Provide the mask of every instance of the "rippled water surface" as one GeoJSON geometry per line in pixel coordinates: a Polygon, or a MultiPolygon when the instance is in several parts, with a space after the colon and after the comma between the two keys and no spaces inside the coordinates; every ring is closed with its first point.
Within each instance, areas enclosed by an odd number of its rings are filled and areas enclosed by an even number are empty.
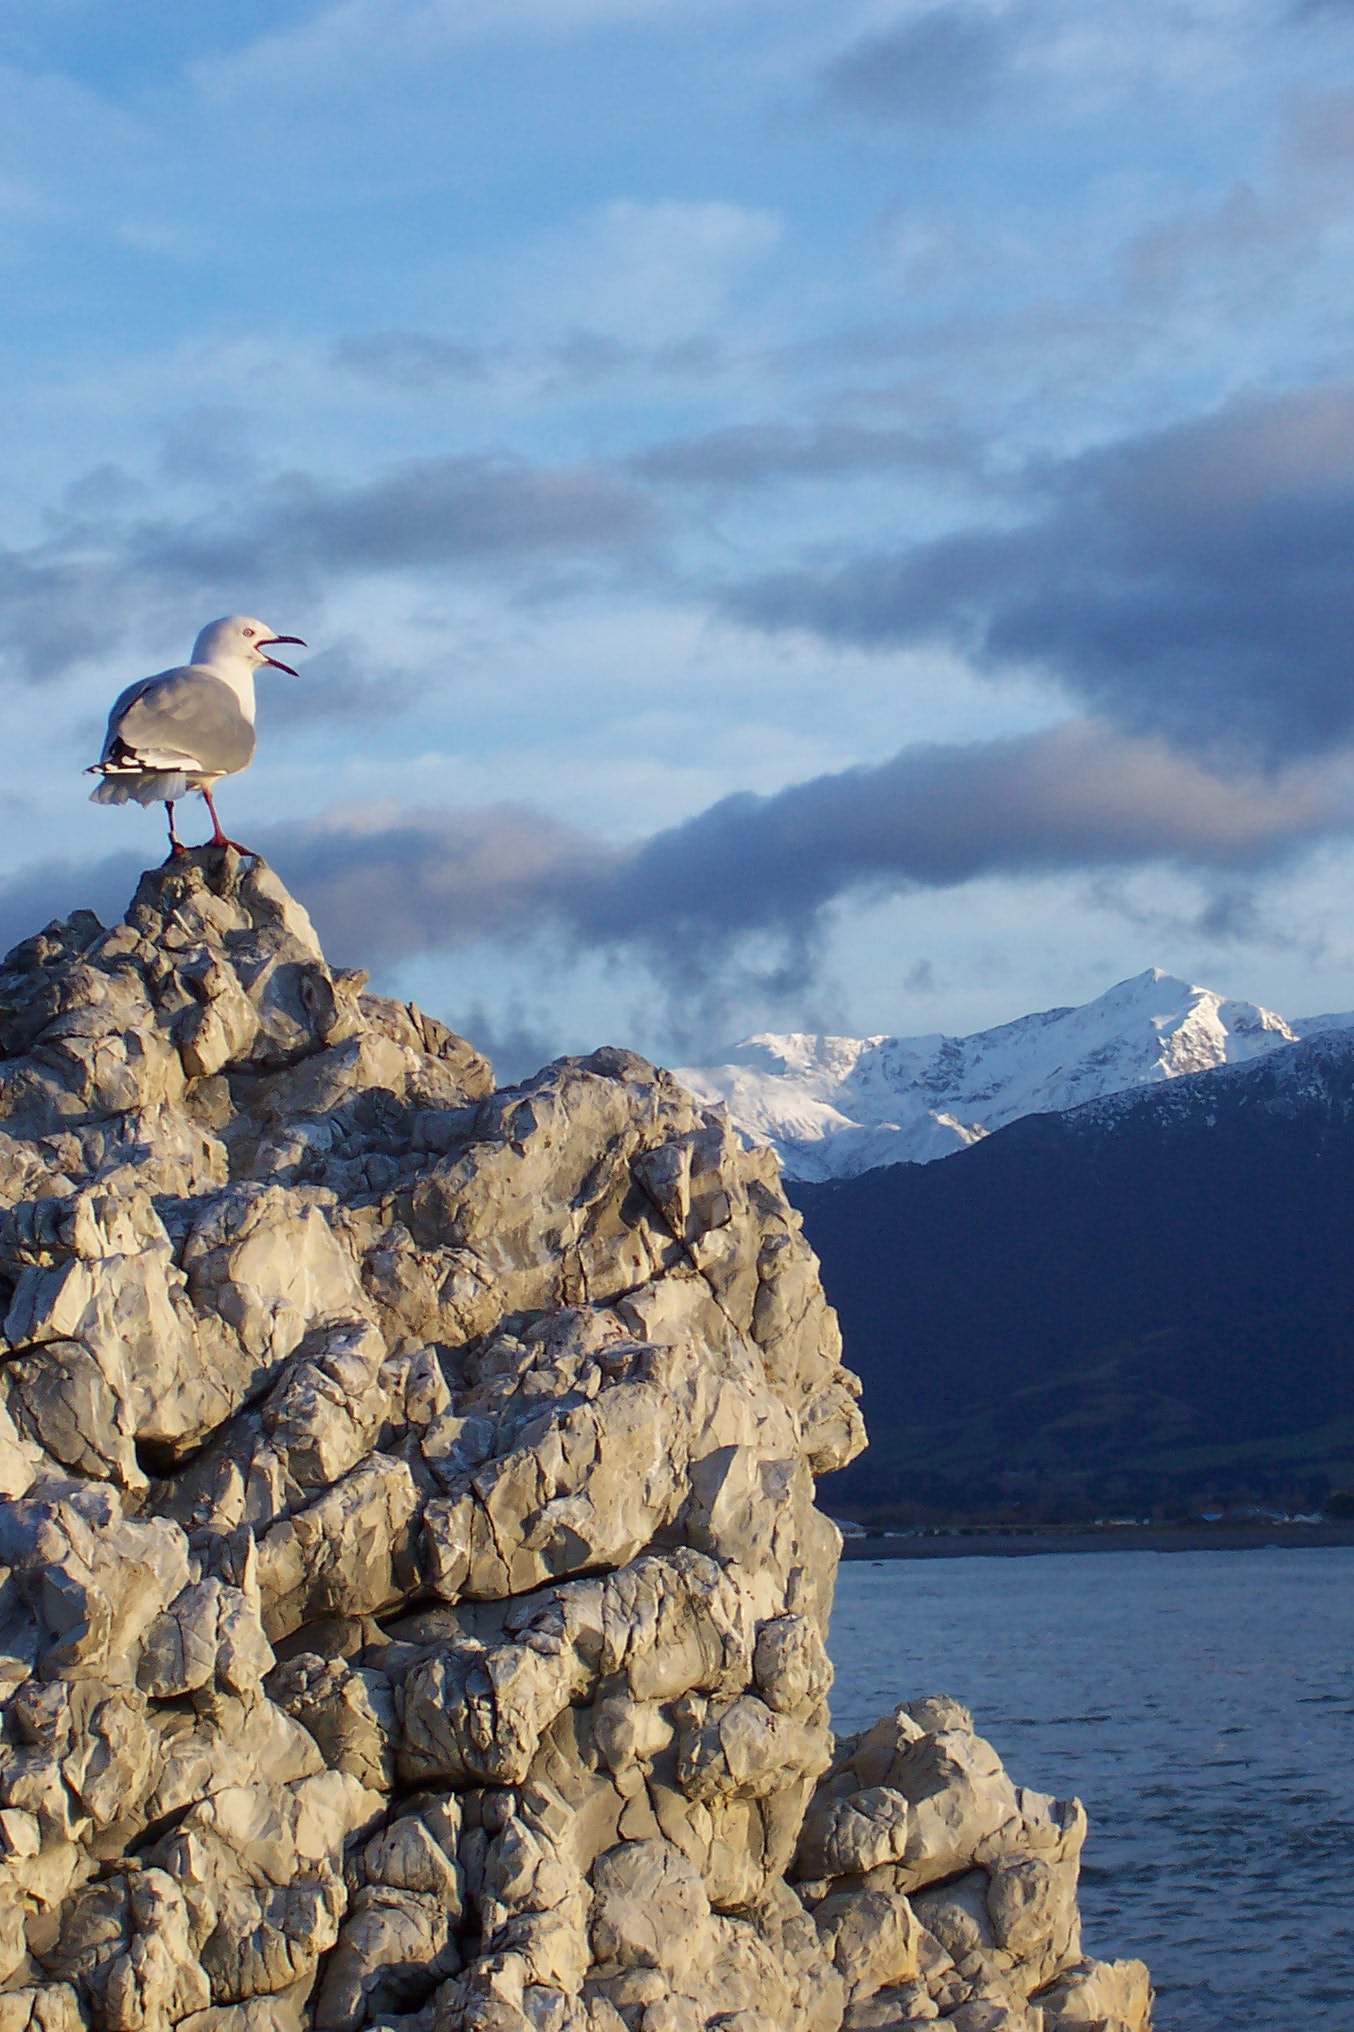
{"type": "Polygon", "coordinates": [[[1134,1955],[1149,1962],[1158,1993],[1157,2024],[1171,2032],[1354,2032],[1354,1548],[1234,1552],[1116,1553],[843,1564],[833,1624],[834,1724],[842,1734],[862,1727],[902,1699],[940,1690],[965,1699],[1017,1782],[1085,1801],[1092,1822],[1081,1881],[1085,1948],[1105,1959],[1134,1955]]]}

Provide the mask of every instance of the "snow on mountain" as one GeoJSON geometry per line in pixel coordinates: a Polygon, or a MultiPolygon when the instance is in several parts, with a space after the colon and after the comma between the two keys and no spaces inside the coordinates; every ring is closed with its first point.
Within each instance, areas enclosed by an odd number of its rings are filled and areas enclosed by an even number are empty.
{"type": "Polygon", "coordinates": [[[940,1159],[1026,1114],[1066,1110],[1087,1101],[1222,1065],[1244,1063],[1317,1030],[1354,1025],[1354,1016],[1314,1018],[1297,1027],[1257,1004],[1226,998],[1153,968],[1084,1005],[1040,1012],[970,1036],[875,1037],[859,1039],[804,1033],[761,1033],[731,1048],[723,1064],[679,1069],[678,1076],[705,1100],[725,1103],[736,1126],[753,1142],[774,1146],[789,1177],[815,1181],[853,1176],[875,1166],[940,1159]]]}
{"type": "Polygon", "coordinates": [[[1304,1039],[1325,1032],[1354,1028],[1354,1011],[1330,1013],[1293,1020],[1292,1027],[1297,1037],[1304,1039]]]}

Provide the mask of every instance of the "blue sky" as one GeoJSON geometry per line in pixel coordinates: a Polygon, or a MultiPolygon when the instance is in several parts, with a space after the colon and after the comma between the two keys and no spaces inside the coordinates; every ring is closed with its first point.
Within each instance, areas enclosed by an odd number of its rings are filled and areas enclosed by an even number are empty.
{"type": "Polygon", "coordinates": [[[853,5],[846,0],[347,0],[342,4],[18,2],[0,16],[0,244],[8,453],[0,479],[0,652],[8,759],[0,896],[6,930],[91,899],[111,912],[161,843],[156,814],[89,807],[80,771],[124,682],[183,658],[202,621],[247,610],[312,643],[299,679],[267,684],[256,766],[222,791],[224,814],[312,904],[331,948],[496,1046],[506,1068],[607,1038],[690,1059],[751,1028],[964,1029],[1091,993],[1154,962],[1296,1014],[1354,1005],[1354,805],[1354,7],[1334,0],[1025,0],[853,5]]]}

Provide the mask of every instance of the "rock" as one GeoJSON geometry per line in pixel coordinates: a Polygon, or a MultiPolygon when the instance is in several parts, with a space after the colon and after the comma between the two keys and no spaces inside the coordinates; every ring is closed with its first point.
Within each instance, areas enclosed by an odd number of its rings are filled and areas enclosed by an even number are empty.
{"type": "Polygon", "coordinates": [[[416,1591],[419,1577],[416,1550],[420,1503],[418,1486],[407,1462],[395,1456],[375,1451],[305,1507],[267,1529],[258,1544],[258,1586],[262,1597],[264,1627],[271,1639],[287,1636],[308,1622],[337,1614],[365,1616],[396,1607],[416,1591]]]}
{"type": "Polygon", "coordinates": [[[53,1473],[33,1483],[23,1498],[0,1505],[0,1560],[12,1568],[33,1620],[35,1664],[44,1677],[100,1678],[117,1684],[134,1680],[141,1643],[150,1624],[189,1583],[189,1546],[180,1528],[164,1519],[124,1517],[118,1494],[100,1481],[74,1482],[53,1473]]]}
{"type": "Polygon", "coordinates": [[[908,1840],[908,1803],[901,1793],[883,1786],[866,1788],[824,1801],[822,1810],[802,1830],[800,1842],[800,1867],[805,1877],[816,1878],[864,1874],[884,1864],[903,1862],[908,1840]]]}
{"type": "Polygon", "coordinates": [[[377,1884],[356,1891],[338,1942],[327,1962],[315,2009],[315,2023],[321,2032],[352,2032],[372,2018],[408,2012],[422,2004],[440,1982],[460,1969],[460,1957],[451,1928],[451,1916],[437,1894],[377,1884]]]}
{"type": "Polygon", "coordinates": [[[681,1852],[664,1840],[625,1842],[597,1859],[592,1875],[591,1941],[594,1961],[604,1969],[660,1969],[675,1979],[688,1974],[705,1953],[712,1910],[698,1874],[681,1852]]]}
{"type": "Polygon", "coordinates": [[[813,1481],[864,1445],[855,1381],[777,1167],[662,1071],[621,1049],[561,1060],[506,1091],[464,1039],[326,963],[304,912],[263,864],[206,848],[145,876],[124,922],[106,930],[87,911],[45,928],[0,968],[0,2032],[362,2032],[841,2032],[946,2022],[963,2032],[1149,2023],[1150,1991],[1141,1965],[1082,1962],[1074,1897],[1084,1815],[1013,1785],[957,1701],[919,1699],[833,1751],[825,1641],[840,1540],[814,1503],[813,1481]]]}
{"type": "Polygon", "coordinates": [[[848,2002],[868,1996],[882,1988],[908,1982],[917,1974],[919,1923],[906,1898],[897,1895],[893,1883],[885,1880],[831,1891],[816,1907],[814,1917],[822,1944],[845,1985],[848,2002]]]}
{"type": "Polygon", "coordinates": [[[301,1653],[279,1668],[269,1680],[269,1695],[313,1736],[329,1768],[349,1773],[368,1790],[389,1792],[395,1783],[395,1747],[400,1732],[391,1683],[379,1669],[352,1667],[343,1659],[326,1659],[312,1653],[301,1653]]]}
{"type": "Polygon", "coordinates": [[[128,1878],[128,1898],[131,1933],[126,1951],[113,1959],[103,1985],[102,2016],[111,2032],[135,2032],[159,2024],[173,2024],[210,2004],[210,1985],[190,1946],[188,1909],[178,1886],[160,1870],[148,1869],[128,1878]]]}
{"type": "Polygon", "coordinates": [[[1150,2032],[1152,1992],[1148,1970],[1140,1961],[1122,1960],[1111,1964],[1093,1961],[1080,1961],[1067,1968],[1049,1988],[1041,1991],[1036,2001],[1043,2008],[1049,2032],[1064,2032],[1064,2028],[1106,2026],[1110,2032],[1150,2032]]]}
{"type": "Polygon", "coordinates": [[[242,1591],[211,1578],[185,1588],[147,1630],[137,1670],[137,1684],[153,1698],[170,1698],[209,1687],[242,1696],[256,1691],[275,1659],[261,1627],[256,1606],[242,1591]]]}
{"type": "Polygon", "coordinates": [[[990,1960],[998,1945],[989,1905],[989,1879],[986,1872],[978,1869],[952,1881],[943,1888],[925,1893],[913,1901],[915,1913],[920,1922],[957,1965],[975,1954],[990,1960]]]}
{"type": "Polygon", "coordinates": [[[73,1986],[63,1983],[8,1991],[0,1995],[0,2032],[85,2032],[86,2023],[77,1992],[73,1986]]]}

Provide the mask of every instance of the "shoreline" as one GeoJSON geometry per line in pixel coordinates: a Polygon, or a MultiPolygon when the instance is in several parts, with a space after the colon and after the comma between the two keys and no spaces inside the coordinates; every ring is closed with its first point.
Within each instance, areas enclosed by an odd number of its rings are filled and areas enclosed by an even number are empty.
{"type": "Polygon", "coordinates": [[[1274,1524],[1270,1523],[1167,1526],[1079,1527],[1029,1529],[977,1526],[938,1527],[907,1536],[870,1535],[845,1539],[842,1551],[843,1561],[874,1561],[971,1557],[1023,1557],[1053,1554],[1123,1551],[1175,1552],[1205,1550],[1262,1550],[1272,1548],[1312,1548],[1354,1545],[1354,1520],[1315,1524],[1274,1524]]]}

